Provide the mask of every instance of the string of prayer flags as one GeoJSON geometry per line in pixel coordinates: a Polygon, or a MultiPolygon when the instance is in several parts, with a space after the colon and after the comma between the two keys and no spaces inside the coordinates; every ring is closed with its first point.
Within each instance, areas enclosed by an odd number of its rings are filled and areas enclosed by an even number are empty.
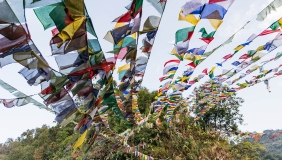
{"type": "Polygon", "coordinates": [[[280,7],[282,4],[280,0],[275,0],[272,2],[258,14],[256,20],[259,21],[263,21],[272,11],[276,11],[276,9],[280,7]]]}
{"type": "MultiPolygon", "coordinates": [[[[239,59],[243,59],[244,60],[240,62],[238,61],[233,62],[232,65],[236,66],[238,68],[236,69],[234,68],[230,69],[235,71],[231,72],[227,72],[224,74],[222,74],[215,77],[221,77],[225,75],[227,75],[227,79],[221,80],[221,82],[223,82],[240,72],[243,69],[247,67],[253,63],[260,59],[268,53],[272,52],[275,49],[280,45],[279,41],[280,33],[278,33],[276,37],[272,40],[270,41],[271,43],[272,49],[269,48],[271,47],[265,48],[268,44],[267,42],[264,46],[263,45],[261,50],[259,46],[259,48],[255,50],[249,50],[247,54],[242,55],[239,59]],[[265,50],[269,52],[266,53],[261,51],[265,50]],[[250,58],[251,58],[251,61],[245,61],[250,58]]],[[[233,52],[236,53],[238,52],[233,52]]]]}
{"type": "MultiPolygon", "coordinates": [[[[182,47],[182,49],[186,49],[189,51],[187,51],[184,56],[186,60],[187,59],[193,61],[188,64],[188,65],[194,68],[195,68],[202,62],[206,59],[204,53],[209,43],[210,44],[214,39],[214,35],[216,31],[222,22],[222,20],[224,17],[228,9],[232,4],[235,0],[229,0],[223,3],[221,2],[210,2],[207,4],[202,4],[198,2],[191,1],[191,2],[185,4],[187,8],[187,6],[193,4],[193,5],[197,4],[199,6],[205,6],[201,8],[200,7],[198,12],[195,13],[200,14],[200,19],[216,19],[211,21],[210,21],[212,26],[215,28],[215,31],[208,33],[205,28],[201,28],[199,32],[201,32],[201,38],[199,38],[207,44],[198,48],[195,48],[192,52],[192,50],[188,50],[189,44],[189,40],[192,38],[189,36],[185,39],[187,37],[183,37],[180,39],[176,38],[176,44],[175,46],[176,50],[179,45],[178,46],[177,42],[183,41],[182,44],[185,44],[185,47],[182,47]],[[186,41],[186,45],[184,42],[186,41]]],[[[182,13],[181,11],[182,16],[179,16],[179,19],[183,20],[183,13],[185,17],[189,14],[185,14],[185,12],[182,6],[182,13]]],[[[180,56],[184,53],[181,49],[181,52],[177,52],[180,56]]],[[[193,35],[193,31],[189,31],[188,35],[193,35]]],[[[195,26],[192,26],[193,28],[189,27],[191,28],[189,29],[194,31],[195,26]]],[[[185,28],[183,29],[178,31],[177,33],[181,31],[185,30],[185,28]]],[[[194,24],[199,24],[198,23],[194,22],[196,23],[191,23],[194,24]]],[[[189,28],[186,28],[186,33],[188,29],[189,28]]],[[[221,66],[223,65],[221,64],[217,63],[221,66]]],[[[187,35],[187,34],[182,34],[184,35],[182,36],[187,35]]]]}
{"type": "MultiPolygon", "coordinates": [[[[271,58],[271,59],[260,63],[264,64],[260,66],[259,65],[255,65],[250,68],[252,69],[247,70],[246,73],[242,73],[240,77],[238,78],[237,78],[231,82],[226,82],[231,85],[232,84],[233,84],[246,76],[250,74],[258,69],[260,69],[260,71],[262,74],[262,76],[264,76],[270,73],[271,71],[272,73],[272,69],[270,70],[263,70],[263,66],[273,61],[274,59],[275,61],[278,60],[280,58],[279,55],[281,53],[277,53],[276,57],[275,55],[276,59],[275,58],[271,58]]],[[[275,69],[275,71],[279,69],[280,65],[279,67],[273,69],[274,71],[275,69]]]]}
{"type": "MultiPolygon", "coordinates": [[[[236,46],[231,53],[227,52],[222,62],[217,62],[212,68],[205,67],[199,75],[192,77],[198,66],[212,54],[224,45],[231,43],[238,32],[244,29],[248,22],[222,44],[208,52],[206,50],[210,43],[215,40],[215,34],[223,22],[225,15],[235,0],[191,0],[183,5],[178,15],[178,20],[187,22],[185,27],[176,31],[175,36],[175,44],[171,52],[178,59],[170,59],[164,63],[163,76],[159,78],[162,83],[147,115],[141,113],[138,104],[138,95],[151,53],[167,2],[167,0],[134,0],[126,7],[126,12],[114,20],[115,24],[114,28],[106,33],[104,39],[113,44],[113,50],[108,52],[110,57],[104,55],[89,15],[83,0],[62,0],[37,1],[27,0],[15,3],[9,3],[5,0],[0,2],[0,53],[0,68],[12,63],[17,63],[25,67],[18,72],[26,79],[28,85],[41,87],[40,93],[28,96],[9,85],[5,82],[0,80],[2,87],[11,93],[17,98],[4,99],[0,100],[5,107],[10,108],[16,106],[22,106],[30,103],[53,112],[57,115],[55,119],[62,127],[72,122],[77,123],[74,129],[77,134],[77,140],[73,146],[72,151],[73,159],[87,152],[92,145],[107,143],[112,145],[111,150],[121,151],[123,153],[129,153],[143,159],[155,159],[137,150],[139,146],[146,147],[144,143],[131,148],[127,143],[128,139],[143,127],[150,128],[161,125],[164,121],[170,128],[178,121],[181,113],[187,109],[197,111],[194,121],[198,121],[212,108],[220,104],[222,100],[232,97],[236,92],[263,82],[270,93],[270,80],[281,75],[280,66],[270,69],[266,69],[265,65],[281,58],[282,54],[278,52],[274,58],[264,61],[260,64],[254,64],[261,58],[281,46],[281,18],[257,34],[251,34],[247,41],[236,46]],[[24,13],[26,8],[32,8],[35,14],[45,30],[49,29],[52,37],[50,41],[51,55],[53,55],[60,71],[53,70],[31,39],[24,13]],[[222,74],[215,77],[214,73],[217,66],[221,66],[241,50],[252,43],[257,38],[272,34],[278,34],[273,40],[267,41],[253,50],[249,50],[231,63],[235,67],[231,69],[223,69],[222,74]],[[119,120],[126,120],[135,127],[128,125],[123,133],[117,134],[112,131],[109,122],[108,113],[110,109],[119,120]],[[196,38],[202,44],[197,47],[191,47],[191,41],[197,25],[201,25],[200,21],[206,21],[209,26],[199,26],[200,37],[196,38]],[[194,89],[188,97],[183,97],[182,93],[197,84],[207,75],[211,78],[205,83],[199,86],[199,90],[194,89]],[[173,80],[183,60],[188,60],[187,67],[182,74],[173,80]],[[241,83],[236,83],[258,69],[259,74],[241,83]],[[226,81],[250,65],[252,66],[232,81],[226,81]],[[148,8],[153,8],[155,14],[147,17],[141,17],[147,14],[148,8]],[[114,70],[117,69],[119,84],[114,83],[114,70]],[[37,94],[43,99],[44,105],[33,99],[37,94]],[[228,85],[236,84],[237,88],[224,85],[225,80],[228,85]],[[146,122],[150,119],[155,121],[156,125],[146,122]],[[272,77],[261,79],[273,73],[272,77]],[[145,8],[143,2],[149,4],[145,8]],[[116,61],[121,60],[121,65],[116,61]]],[[[274,0],[257,15],[257,20],[262,21],[276,9],[282,5],[281,0],[274,0]]],[[[264,135],[253,133],[247,135],[258,141],[264,135]]],[[[279,132],[268,135],[273,138],[280,136],[279,132]]]]}

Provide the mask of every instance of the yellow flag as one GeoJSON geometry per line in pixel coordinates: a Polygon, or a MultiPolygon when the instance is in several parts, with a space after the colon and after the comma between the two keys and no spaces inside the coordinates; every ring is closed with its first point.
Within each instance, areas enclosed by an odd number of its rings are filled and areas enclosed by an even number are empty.
{"type": "Polygon", "coordinates": [[[87,129],[78,139],[74,146],[73,145],[73,150],[72,154],[74,154],[77,148],[81,148],[83,144],[88,131],[87,129]]]}
{"type": "Polygon", "coordinates": [[[211,70],[213,73],[214,71],[216,67],[217,66],[213,66],[211,70]]]}
{"type": "Polygon", "coordinates": [[[122,45],[124,41],[124,39],[123,39],[121,40],[120,40],[118,44],[117,45],[117,46],[122,47],[122,45]]]}
{"type": "Polygon", "coordinates": [[[108,81],[106,87],[107,89],[110,85],[110,83],[111,85],[113,81],[113,77],[111,77],[108,81]]]}
{"type": "Polygon", "coordinates": [[[72,38],[76,32],[80,27],[83,23],[85,19],[84,15],[83,17],[78,18],[78,19],[65,27],[58,35],[63,41],[64,42],[69,39],[73,39],[72,38]]]}
{"type": "Polygon", "coordinates": [[[201,60],[202,57],[200,55],[196,55],[194,56],[195,60],[201,60]]]}
{"type": "Polygon", "coordinates": [[[242,49],[243,47],[244,49],[244,46],[240,46],[242,45],[238,46],[235,48],[233,49],[236,51],[238,51],[242,49]]]}
{"type": "Polygon", "coordinates": [[[128,70],[130,68],[130,64],[126,64],[124,65],[120,67],[119,67],[117,72],[119,73],[124,70],[128,70]]]}
{"type": "Polygon", "coordinates": [[[246,83],[241,84],[245,87],[247,87],[249,85],[246,83]]]}
{"type": "Polygon", "coordinates": [[[281,17],[278,21],[278,24],[279,22],[281,29],[282,27],[282,19],[281,17]]]}
{"type": "Polygon", "coordinates": [[[94,53],[90,47],[88,47],[88,50],[89,54],[94,54],[94,53]]]}
{"type": "Polygon", "coordinates": [[[260,51],[264,50],[264,45],[260,46],[256,49],[256,51],[260,51]]]}
{"type": "Polygon", "coordinates": [[[190,14],[188,14],[188,15],[184,17],[182,14],[182,9],[179,14],[179,16],[178,20],[181,21],[186,21],[194,25],[195,27],[200,20],[200,18],[197,19],[195,16],[196,15],[190,14]]]}
{"type": "Polygon", "coordinates": [[[115,27],[114,28],[114,29],[125,26],[127,24],[123,22],[120,23],[116,23],[115,27]]]}
{"type": "Polygon", "coordinates": [[[250,68],[253,70],[255,70],[261,67],[257,65],[255,65],[250,68]]]}
{"type": "Polygon", "coordinates": [[[176,72],[176,70],[172,70],[174,71],[170,71],[166,73],[166,75],[175,74],[176,72]]]}
{"type": "Polygon", "coordinates": [[[210,22],[214,29],[217,30],[222,23],[223,21],[222,20],[214,19],[209,19],[210,22]]]}
{"type": "Polygon", "coordinates": [[[188,60],[193,61],[193,57],[189,54],[185,54],[184,59],[188,60]]]}
{"type": "Polygon", "coordinates": [[[178,55],[176,48],[174,47],[171,52],[173,55],[177,54],[178,55]]]}
{"type": "Polygon", "coordinates": [[[42,68],[49,68],[49,65],[34,52],[33,51],[29,51],[27,52],[17,52],[13,54],[13,59],[17,62],[29,69],[42,68]],[[31,61],[35,56],[36,60],[31,61]]]}
{"type": "Polygon", "coordinates": [[[186,79],[187,81],[190,77],[190,76],[188,77],[182,77],[181,80],[183,83],[186,79]]]}
{"type": "Polygon", "coordinates": [[[132,34],[131,33],[132,38],[136,39],[137,37],[137,32],[136,32],[132,34]]]}
{"type": "Polygon", "coordinates": [[[261,73],[265,74],[269,71],[267,70],[265,70],[261,73]]]}

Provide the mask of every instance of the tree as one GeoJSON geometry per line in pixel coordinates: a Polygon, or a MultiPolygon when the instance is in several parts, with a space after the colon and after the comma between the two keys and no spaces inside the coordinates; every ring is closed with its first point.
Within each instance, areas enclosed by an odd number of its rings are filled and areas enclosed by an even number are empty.
{"type": "Polygon", "coordinates": [[[138,97],[138,107],[140,111],[140,113],[145,114],[143,113],[148,114],[149,110],[149,107],[153,101],[154,101],[156,96],[157,96],[157,91],[154,91],[150,92],[147,88],[143,87],[142,87],[139,92],[138,97]]]}
{"type": "Polygon", "coordinates": [[[244,101],[241,97],[237,97],[236,93],[230,94],[227,96],[229,88],[225,86],[217,85],[210,84],[209,90],[214,92],[210,92],[210,95],[205,95],[202,88],[195,88],[196,94],[197,92],[196,98],[194,101],[195,108],[192,112],[199,118],[198,123],[203,130],[212,129],[218,131],[234,132],[238,130],[238,124],[243,124],[243,115],[239,113],[239,108],[244,101]],[[219,98],[220,94],[226,95],[225,97],[219,98]],[[214,100],[215,102],[210,101],[214,100]],[[208,96],[208,101],[207,99],[208,96]]]}
{"type": "Polygon", "coordinates": [[[243,141],[231,147],[230,151],[233,156],[233,158],[237,160],[254,159],[260,159],[260,154],[265,150],[261,145],[257,143],[252,143],[247,141],[243,141]]]}
{"type": "Polygon", "coordinates": [[[108,119],[109,125],[112,131],[114,131],[116,133],[121,133],[125,131],[127,129],[132,127],[132,124],[124,119],[120,119],[117,117],[115,115],[112,111],[108,111],[108,119]]]}
{"type": "MultiPolygon", "coordinates": [[[[226,105],[220,105],[207,115],[201,117],[202,123],[195,124],[193,116],[187,116],[188,109],[182,110],[176,114],[180,116],[175,116],[176,112],[173,112],[172,125],[171,127],[164,118],[166,111],[163,112],[160,117],[162,123],[156,127],[155,120],[152,116],[147,123],[153,123],[153,127],[146,128],[146,125],[129,137],[128,142],[129,146],[134,146],[146,143],[145,147],[140,147],[139,151],[147,155],[153,156],[155,158],[163,158],[187,160],[202,159],[228,159],[233,160],[253,159],[257,159],[265,157],[272,160],[273,155],[269,155],[260,145],[244,141],[237,141],[231,144],[223,137],[219,135],[217,130],[232,130],[231,122],[236,120],[238,116],[237,111],[234,106],[239,106],[239,98],[234,95],[230,97],[236,100],[226,99],[226,105]],[[216,121],[213,120],[216,116],[216,121]]],[[[20,137],[15,140],[9,138],[5,144],[0,144],[0,159],[12,160],[17,159],[28,159],[32,160],[43,159],[59,159],[63,160],[74,159],[71,155],[71,148],[81,134],[75,133],[73,129],[75,124],[71,123],[64,127],[57,126],[51,127],[44,125],[40,128],[32,129],[23,132],[20,137]]],[[[82,154],[78,156],[77,160],[88,159],[105,159],[106,157],[111,160],[120,159],[140,159],[131,153],[123,153],[118,149],[113,151],[113,146],[120,145],[120,142],[115,139],[110,139],[104,138],[100,134],[94,144],[87,140],[81,150],[82,154]],[[85,152],[87,147],[88,152],[86,154],[82,152],[85,152]]],[[[119,119],[113,111],[109,110],[108,115],[109,126],[112,131],[116,133],[120,133],[131,127],[129,122],[124,119],[119,119]]],[[[149,92],[146,88],[141,88],[140,95],[138,103],[139,107],[146,111],[153,100],[156,93],[149,92]]],[[[180,106],[174,110],[179,110],[184,106],[180,106]]],[[[200,101],[199,95],[196,101],[200,101]]],[[[277,155],[273,158],[279,159],[277,155]]],[[[235,122],[232,123],[237,125],[235,122]]]]}

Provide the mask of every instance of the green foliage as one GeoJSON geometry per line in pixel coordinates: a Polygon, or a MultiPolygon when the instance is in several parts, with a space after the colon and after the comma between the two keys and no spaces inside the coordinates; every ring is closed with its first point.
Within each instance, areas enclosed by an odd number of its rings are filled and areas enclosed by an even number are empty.
{"type": "Polygon", "coordinates": [[[238,160],[253,159],[260,159],[260,153],[265,150],[264,149],[260,144],[248,142],[249,141],[243,141],[236,145],[232,146],[231,151],[230,149],[232,156],[233,154],[233,158],[238,160]]]}
{"type": "MultiPolygon", "coordinates": [[[[273,135],[276,133],[278,133],[282,131],[280,130],[264,130],[263,133],[267,134],[262,136],[261,137],[258,142],[260,144],[264,147],[265,147],[265,151],[260,153],[262,154],[261,155],[262,159],[267,160],[282,160],[282,135],[280,135],[274,138],[269,138],[269,136],[273,135]]],[[[254,142],[254,139],[252,138],[247,139],[251,142],[254,142]]]]}
{"type": "Polygon", "coordinates": [[[121,133],[128,129],[129,128],[133,127],[132,126],[132,124],[124,119],[120,119],[117,117],[115,115],[112,111],[107,112],[109,113],[108,119],[110,128],[116,133],[121,133]]]}
{"type": "MultiPolygon", "coordinates": [[[[172,118],[172,127],[169,126],[163,117],[166,109],[165,108],[160,118],[163,123],[159,126],[154,125],[155,119],[149,118],[148,123],[154,123],[153,129],[144,127],[140,130],[135,132],[128,140],[129,146],[135,146],[139,144],[146,144],[144,148],[138,150],[143,153],[152,156],[156,159],[159,158],[166,158],[174,160],[219,159],[237,160],[256,159],[281,160],[281,156],[268,153],[260,144],[243,141],[236,141],[229,144],[227,139],[218,134],[217,130],[235,130],[236,126],[238,122],[237,120],[242,118],[238,111],[239,103],[240,99],[234,95],[231,100],[227,100],[227,106],[222,105],[206,114],[202,120],[205,123],[200,123],[196,124],[193,117],[187,117],[187,110],[182,112],[179,119],[172,118]],[[212,124],[217,121],[217,125],[212,124]],[[213,120],[216,116],[216,121],[213,120]]],[[[80,135],[73,132],[74,124],[70,124],[62,128],[60,126],[50,127],[44,125],[40,128],[28,130],[22,133],[21,136],[15,139],[8,139],[6,143],[0,145],[0,159],[9,160],[40,160],[44,159],[53,160],[68,160],[72,159],[71,152],[72,146],[80,135]]],[[[126,153],[122,153],[118,150],[112,150],[112,147],[117,144],[116,140],[109,139],[101,143],[94,143],[93,145],[87,141],[83,150],[89,146],[89,151],[77,157],[77,160],[88,159],[105,159],[106,157],[111,160],[135,160],[139,159],[132,154],[126,153]]],[[[112,131],[119,133],[123,132],[127,129],[132,127],[130,123],[124,119],[119,119],[111,110],[108,111],[109,125],[112,131]]],[[[140,109],[142,108],[143,113],[147,111],[156,94],[155,92],[150,92],[145,88],[141,88],[138,104],[140,109]]],[[[281,140],[278,136],[277,140],[281,140]]],[[[278,142],[276,147],[279,147],[278,142]]],[[[269,144],[268,148],[271,148],[269,144]]]]}
{"type": "Polygon", "coordinates": [[[34,160],[47,159],[52,159],[59,155],[63,157],[64,155],[63,151],[71,142],[69,141],[71,136],[73,135],[73,129],[74,125],[70,123],[67,127],[61,128],[57,126],[49,128],[48,126],[44,125],[40,128],[24,131],[14,142],[12,139],[8,139],[5,143],[1,145],[0,152],[1,155],[7,155],[2,159],[13,160],[17,159],[19,160],[23,159],[24,160],[28,159],[29,160],[36,159],[34,160]]]}
{"type": "Polygon", "coordinates": [[[140,111],[140,113],[144,114],[145,112],[146,116],[149,112],[149,107],[154,100],[157,95],[157,91],[149,92],[148,88],[142,87],[139,92],[138,97],[138,107],[140,111]]]}
{"type": "Polygon", "coordinates": [[[267,152],[262,152],[261,155],[262,159],[265,160],[282,160],[282,155],[279,155],[267,152]]]}
{"type": "MultiPolygon", "coordinates": [[[[242,124],[243,122],[243,115],[238,112],[240,112],[239,108],[244,101],[242,98],[236,96],[236,94],[233,94],[224,99],[220,100],[215,106],[210,108],[210,109],[206,107],[209,102],[203,103],[200,104],[199,101],[203,100],[204,96],[198,95],[195,100],[194,102],[197,106],[193,113],[201,118],[198,120],[198,124],[200,125],[203,130],[211,129],[219,131],[234,132],[238,130],[238,124],[242,124]],[[207,111],[204,115],[200,112],[203,110],[207,111]]],[[[211,87],[211,90],[213,90],[213,87],[211,87]]],[[[195,90],[198,91],[198,89],[195,90]]]]}
{"type": "Polygon", "coordinates": [[[193,125],[193,121],[187,117],[183,114],[180,118],[180,122],[174,122],[174,127],[168,127],[166,123],[163,123],[161,126],[150,129],[146,128],[142,128],[139,132],[135,133],[129,140],[129,144],[132,146],[145,142],[146,146],[142,152],[148,155],[150,155],[156,158],[184,159],[190,160],[199,159],[200,157],[213,159],[216,157],[226,158],[230,157],[228,152],[229,146],[225,140],[221,138],[217,134],[213,133],[209,133],[203,132],[201,128],[197,125],[193,125]]]}

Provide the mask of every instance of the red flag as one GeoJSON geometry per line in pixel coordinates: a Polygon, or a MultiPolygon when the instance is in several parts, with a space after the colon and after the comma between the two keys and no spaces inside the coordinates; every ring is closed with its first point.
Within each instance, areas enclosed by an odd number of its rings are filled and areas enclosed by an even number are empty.
{"type": "Polygon", "coordinates": [[[193,63],[195,62],[191,62],[185,66],[192,66],[190,67],[196,68],[195,64],[193,63]]]}
{"type": "Polygon", "coordinates": [[[69,25],[70,24],[74,21],[72,18],[70,13],[68,9],[66,8],[65,7],[65,11],[67,14],[65,18],[65,24],[69,25]]]}
{"type": "Polygon", "coordinates": [[[169,63],[173,63],[171,62],[178,63],[179,65],[180,61],[180,60],[171,60],[167,61],[164,65],[164,67],[169,63]]]}
{"type": "Polygon", "coordinates": [[[167,76],[166,76],[161,77],[159,79],[161,83],[166,77],[167,79],[167,76]]]}
{"type": "Polygon", "coordinates": [[[115,22],[119,23],[124,22],[130,22],[131,21],[131,17],[130,14],[131,16],[131,11],[129,11],[123,15],[119,17],[112,21],[115,22]]]}
{"type": "Polygon", "coordinates": [[[112,71],[112,69],[115,65],[115,63],[111,62],[103,61],[100,63],[100,67],[104,70],[106,71],[107,74],[111,69],[112,71]]]}
{"type": "Polygon", "coordinates": [[[215,38],[213,37],[209,38],[199,38],[208,44],[215,38]]]}
{"type": "Polygon", "coordinates": [[[56,28],[55,28],[51,30],[52,34],[53,37],[59,33],[60,33],[58,29],[56,28]]]}
{"type": "Polygon", "coordinates": [[[226,55],[222,58],[226,60],[232,57],[232,54],[227,54],[229,55],[226,55]]]}
{"type": "Polygon", "coordinates": [[[228,97],[224,95],[220,95],[219,98],[226,98],[228,97]]]}
{"type": "Polygon", "coordinates": [[[41,94],[45,95],[50,94],[51,94],[53,90],[51,86],[48,86],[48,87],[41,91],[41,94]]]}
{"type": "Polygon", "coordinates": [[[189,81],[189,84],[193,85],[194,83],[195,85],[195,81],[189,81]]]}
{"type": "Polygon", "coordinates": [[[188,32],[188,35],[187,40],[190,40],[194,32],[192,31],[193,32],[188,32]]]}
{"type": "Polygon", "coordinates": [[[225,1],[227,0],[209,0],[209,4],[221,2],[225,1]]]}
{"type": "Polygon", "coordinates": [[[203,70],[202,73],[203,73],[207,75],[208,75],[208,72],[207,68],[203,70]]]}
{"type": "Polygon", "coordinates": [[[143,53],[149,53],[151,51],[152,47],[153,46],[148,46],[150,47],[143,47],[142,50],[143,53]]]}
{"type": "Polygon", "coordinates": [[[70,74],[67,76],[78,76],[84,74],[88,72],[92,72],[92,74],[98,74],[98,71],[96,71],[100,68],[102,68],[98,65],[94,65],[91,67],[89,67],[83,70],[78,71],[70,74]]]}
{"type": "Polygon", "coordinates": [[[280,32],[280,29],[276,29],[278,30],[266,30],[259,34],[259,36],[263,36],[269,34],[277,32],[280,32]]]}
{"type": "Polygon", "coordinates": [[[249,58],[248,54],[245,54],[243,55],[238,59],[248,59],[249,58]]]}

